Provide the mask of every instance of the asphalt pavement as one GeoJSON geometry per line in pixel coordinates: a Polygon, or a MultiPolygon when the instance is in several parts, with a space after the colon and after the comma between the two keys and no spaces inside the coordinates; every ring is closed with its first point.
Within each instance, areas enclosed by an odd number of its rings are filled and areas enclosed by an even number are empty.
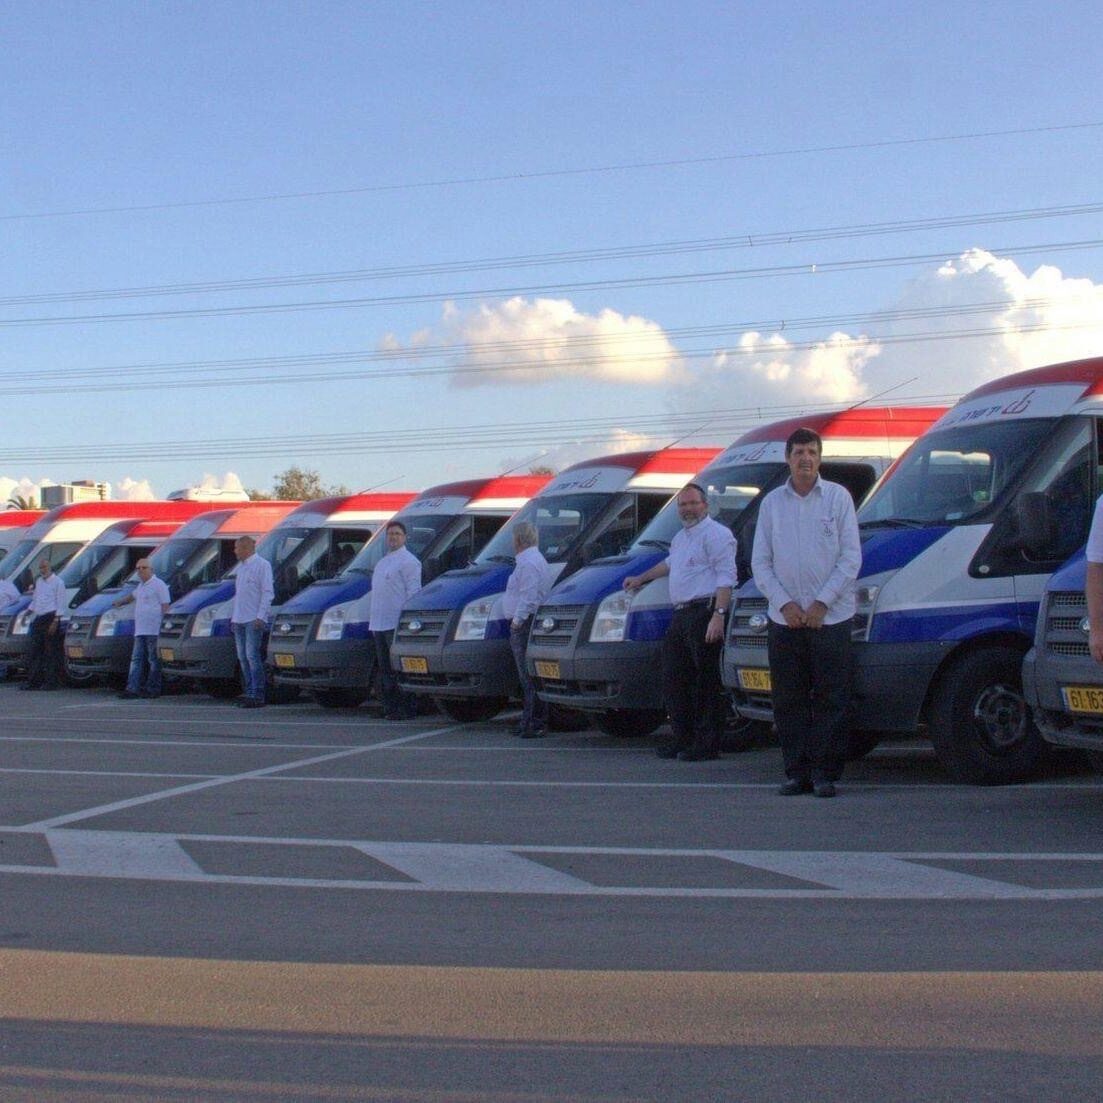
{"type": "Polygon", "coordinates": [[[388,724],[369,708],[330,712],[308,701],[247,712],[197,694],[123,702],[104,689],[30,693],[0,683],[0,1004],[0,1100],[391,1100],[421,1103],[596,1100],[1097,1100],[1103,1064],[1101,934],[1103,907],[1103,780],[1070,756],[1029,785],[976,789],[950,784],[923,743],[889,742],[849,768],[836,800],[778,797],[780,754],[770,746],[700,764],[657,760],[650,740],[619,740],[588,731],[523,742],[509,735],[515,716],[462,726],[436,714],[388,724]]]}

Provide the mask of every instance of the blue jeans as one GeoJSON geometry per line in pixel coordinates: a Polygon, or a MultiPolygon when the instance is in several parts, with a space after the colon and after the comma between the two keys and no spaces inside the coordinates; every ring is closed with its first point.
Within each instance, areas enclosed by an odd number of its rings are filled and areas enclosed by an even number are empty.
{"type": "Polygon", "coordinates": [[[129,693],[139,693],[143,690],[152,695],[160,694],[162,686],[162,668],[157,646],[157,635],[136,635],[134,639],[126,689],[129,693]],[[145,685],[141,684],[145,675],[145,685]]]}
{"type": "Polygon", "coordinates": [[[521,726],[527,731],[541,731],[546,728],[548,707],[546,702],[537,697],[535,679],[527,672],[525,658],[531,620],[530,616],[520,628],[510,627],[510,645],[517,670],[522,691],[523,713],[521,726]]]}
{"type": "Polygon", "coordinates": [[[241,670],[241,674],[244,691],[247,697],[263,702],[265,698],[265,672],[262,651],[262,645],[265,629],[252,622],[242,624],[236,623],[232,625],[237,656],[241,670]]]}

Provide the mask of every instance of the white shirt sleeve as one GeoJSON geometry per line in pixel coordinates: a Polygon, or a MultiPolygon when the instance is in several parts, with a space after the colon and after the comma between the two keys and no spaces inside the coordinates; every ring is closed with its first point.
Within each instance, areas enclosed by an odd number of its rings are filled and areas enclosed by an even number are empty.
{"type": "Polygon", "coordinates": [[[1088,562],[1098,564],[1103,562],[1103,497],[1101,497],[1095,507],[1086,549],[1086,557],[1088,562]]]}
{"type": "Polygon", "coordinates": [[[834,605],[845,589],[857,579],[861,566],[862,558],[860,537],[853,500],[848,492],[835,493],[833,510],[839,542],[839,554],[832,572],[822,587],[816,599],[829,608],[834,605]]]}

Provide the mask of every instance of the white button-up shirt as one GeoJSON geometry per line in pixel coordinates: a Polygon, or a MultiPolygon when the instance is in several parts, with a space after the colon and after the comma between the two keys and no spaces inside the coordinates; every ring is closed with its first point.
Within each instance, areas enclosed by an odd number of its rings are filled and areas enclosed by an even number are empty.
{"type": "Polygon", "coordinates": [[[267,560],[255,553],[239,563],[235,576],[235,590],[231,618],[232,624],[248,624],[255,620],[268,620],[274,595],[272,567],[267,560]]]}
{"type": "Polygon", "coordinates": [[[792,601],[805,610],[816,600],[827,606],[824,624],[836,624],[855,614],[855,584],[861,565],[861,546],[853,499],[844,486],[819,478],[807,495],[801,496],[793,489],[791,479],[765,496],[760,508],[752,553],[752,570],[755,583],[769,601],[769,617],[778,624],[786,623],[780,609],[792,601]]]}
{"type": "Polygon", "coordinates": [[[675,605],[700,598],[712,598],[719,587],[734,587],[736,580],[736,540],[729,528],[710,517],[705,517],[699,522],[676,533],[672,540],[668,561],[670,598],[675,605]]]}
{"type": "Polygon", "coordinates": [[[66,586],[57,574],[51,574],[48,578],[38,577],[35,581],[33,593],[29,607],[32,614],[36,617],[44,614],[55,613],[61,616],[65,606],[66,586]]]}
{"type": "Polygon", "coordinates": [[[397,627],[402,607],[408,599],[422,587],[422,565],[416,556],[405,547],[401,546],[383,556],[372,572],[371,606],[369,624],[369,631],[391,631],[397,627]]]}
{"type": "Polygon", "coordinates": [[[21,595],[18,589],[10,579],[4,579],[0,581],[0,609],[13,602],[19,599],[21,595]]]}
{"type": "Polygon", "coordinates": [[[532,616],[550,592],[551,580],[547,561],[536,545],[523,550],[516,558],[514,570],[509,577],[502,603],[503,613],[512,623],[519,623],[532,616]]]}
{"type": "Polygon", "coordinates": [[[157,636],[160,629],[163,607],[170,603],[170,595],[167,585],[158,577],[151,574],[150,577],[140,582],[133,593],[135,609],[134,621],[135,625],[134,634],[138,636],[157,636]]]}

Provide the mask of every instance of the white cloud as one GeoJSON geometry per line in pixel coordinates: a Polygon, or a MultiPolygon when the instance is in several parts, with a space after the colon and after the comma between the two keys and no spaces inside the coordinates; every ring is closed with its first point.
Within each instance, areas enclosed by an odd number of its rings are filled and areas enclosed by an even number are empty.
{"type": "Polygon", "coordinates": [[[812,344],[780,334],[746,333],[735,347],[719,351],[710,361],[686,368],[686,383],[673,389],[669,402],[674,410],[762,407],[766,419],[770,408],[824,405],[855,401],[899,386],[885,401],[918,395],[960,395],[984,381],[1024,369],[1103,353],[1103,284],[1067,276],[1050,264],[1026,274],[1014,261],[974,248],[909,282],[887,310],[931,312],[933,316],[889,319],[870,317],[867,334],[836,333],[812,344]]]}
{"type": "Polygon", "coordinates": [[[148,479],[136,480],[127,475],[114,487],[114,497],[119,500],[130,501],[147,501],[156,500],[157,496],[148,479]]]}
{"type": "Polygon", "coordinates": [[[450,303],[445,305],[439,326],[418,332],[402,345],[392,333],[382,340],[381,347],[391,352],[401,348],[416,350],[427,345],[461,346],[463,353],[455,358],[453,381],[457,386],[472,387],[503,384],[531,385],[567,377],[636,384],[662,384],[676,377],[681,367],[677,351],[659,324],[639,316],[626,316],[607,308],[594,315],[579,312],[569,300],[515,298],[462,311],[450,303]]]}
{"type": "Polygon", "coordinates": [[[14,496],[30,502],[31,508],[40,508],[40,503],[39,491],[45,486],[55,485],[54,480],[46,479],[36,481],[23,477],[18,479],[7,476],[0,476],[0,509],[6,508],[7,504],[14,496]]]}
{"type": "Polygon", "coordinates": [[[530,454],[504,457],[501,461],[501,469],[522,473],[532,467],[549,467],[557,473],[574,464],[600,456],[653,449],[657,446],[652,438],[620,428],[612,430],[599,441],[567,442],[542,452],[535,451],[530,454]]]}

